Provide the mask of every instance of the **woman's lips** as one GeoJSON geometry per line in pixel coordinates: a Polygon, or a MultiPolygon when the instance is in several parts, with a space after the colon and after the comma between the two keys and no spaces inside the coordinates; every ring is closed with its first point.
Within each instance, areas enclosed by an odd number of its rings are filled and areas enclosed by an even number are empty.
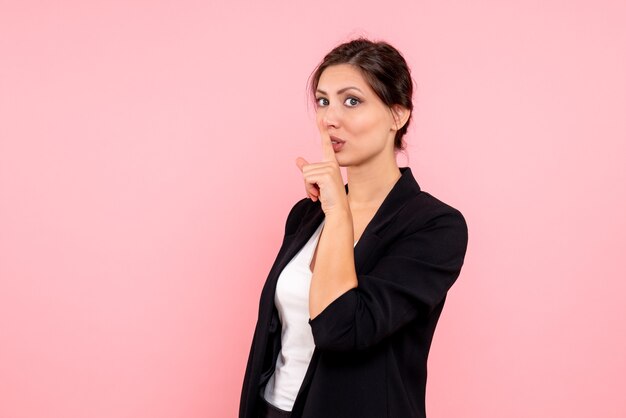
{"type": "Polygon", "coordinates": [[[332,146],[335,152],[337,152],[341,150],[343,148],[345,141],[344,141],[339,138],[332,136],[330,136],[332,146]]]}
{"type": "Polygon", "coordinates": [[[343,147],[344,143],[343,142],[341,143],[333,143],[332,146],[335,152],[336,152],[340,151],[343,147]]]}

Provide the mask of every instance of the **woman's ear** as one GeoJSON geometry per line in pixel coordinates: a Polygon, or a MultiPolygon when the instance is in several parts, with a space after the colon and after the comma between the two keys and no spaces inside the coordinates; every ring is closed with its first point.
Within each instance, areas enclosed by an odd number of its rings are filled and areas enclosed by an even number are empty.
{"type": "Polygon", "coordinates": [[[394,130],[397,131],[401,129],[407,122],[411,114],[410,110],[400,105],[395,104],[391,108],[392,115],[394,119],[394,130]]]}

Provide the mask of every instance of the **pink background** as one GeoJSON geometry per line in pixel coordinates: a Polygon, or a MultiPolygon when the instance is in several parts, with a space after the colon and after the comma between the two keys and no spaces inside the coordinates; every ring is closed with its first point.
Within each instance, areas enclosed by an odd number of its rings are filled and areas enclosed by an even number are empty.
{"type": "Polygon", "coordinates": [[[133,1],[0,2],[0,417],[180,418],[235,417],[261,289],[281,242],[286,213],[305,194],[295,157],[320,160],[319,139],[305,93],[307,77],[324,54],[338,43],[360,34],[390,41],[406,55],[417,84],[414,119],[407,138],[409,150],[397,163],[411,166],[422,188],[464,212],[471,233],[465,267],[449,295],[431,350],[427,404],[429,418],[521,418],[588,417],[623,418],[626,414],[626,279],[626,4],[622,1],[417,1],[377,2],[321,0],[316,2],[278,1],[133,1]]]}

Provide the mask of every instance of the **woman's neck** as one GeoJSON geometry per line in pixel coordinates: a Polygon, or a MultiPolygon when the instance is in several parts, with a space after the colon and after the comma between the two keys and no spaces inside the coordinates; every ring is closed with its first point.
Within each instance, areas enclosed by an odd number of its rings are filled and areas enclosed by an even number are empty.
{"type": "Polygon", "coordinates": [[[393,164],[381,164],[377,167],[351,166],[347,168],[348,184],[348,201],[351,209],[365,209],[379,206],[401,176],[401,173],[394,158],[393,164]]]}

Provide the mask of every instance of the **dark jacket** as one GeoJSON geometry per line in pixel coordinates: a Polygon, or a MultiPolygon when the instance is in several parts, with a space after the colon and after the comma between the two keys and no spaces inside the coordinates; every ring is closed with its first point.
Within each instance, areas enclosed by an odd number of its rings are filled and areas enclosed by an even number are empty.
{"type": "MultiPolygon", "coordinates": [[[[309,321],[316,346],[292,411],[292,418],[425,418],[425,391],[427,372],[427,358],[434,331],[442,310],[447,292],[459,275],[466,253],[468,234],[465,219],[459,211],[421,190],[409,167],[400,167],[401,175],[365,229],[354,249],[358,286],[342,294],[313,319],[309,321]]],[[[283,268],[310,238],[325,216],[320,203],[304,198],[294,205],[287,217],[284,239],[261,293],[259,313],[243,382],[239,418],[257,418],[258,395],[273,372],[281,346],[281,325],[274,302],[276,283],[283,268]]]]}

